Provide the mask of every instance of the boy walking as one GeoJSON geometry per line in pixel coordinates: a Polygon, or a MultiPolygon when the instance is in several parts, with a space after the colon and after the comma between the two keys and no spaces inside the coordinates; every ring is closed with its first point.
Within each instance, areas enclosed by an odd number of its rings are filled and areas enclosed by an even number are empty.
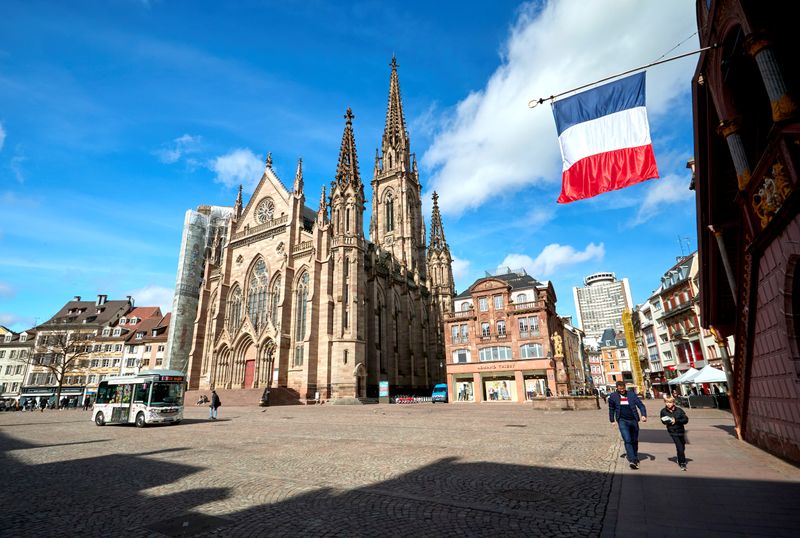
{"type": "Polygon", "coordinates": [[[683,472],[687,470],[687,464],[685,454],[685,446],[686,442],[685,433],[685,426],[688,422],[688,418],[683,409],[675,405],[675,399],[672,397],[665,397],[665,408],[661,410],[660,414],[661,420],[665,425],[676,446],[677,452],[677,462],[683,472]]]}

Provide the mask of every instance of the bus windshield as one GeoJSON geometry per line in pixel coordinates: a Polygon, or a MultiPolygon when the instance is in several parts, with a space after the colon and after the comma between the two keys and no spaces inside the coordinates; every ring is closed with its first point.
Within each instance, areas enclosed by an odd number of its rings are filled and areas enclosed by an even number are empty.
{"type": "Polygon", "coordinates": [[[170,406],[176,406],[183,405],[183,383],[165,382],[156,382],[153,384],[150,405],[157,407],[170,406]]]}

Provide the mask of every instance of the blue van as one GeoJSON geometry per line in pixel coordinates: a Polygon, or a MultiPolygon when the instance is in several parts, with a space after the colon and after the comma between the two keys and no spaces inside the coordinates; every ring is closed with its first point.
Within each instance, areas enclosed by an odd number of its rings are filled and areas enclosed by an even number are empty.
{"type": "Polygon", "coordinates": [[[448,401],[448,395],[447,384],[438,384],[434,386],[432,394],[432,403],[440,402],[447,403],[448,401]]]}

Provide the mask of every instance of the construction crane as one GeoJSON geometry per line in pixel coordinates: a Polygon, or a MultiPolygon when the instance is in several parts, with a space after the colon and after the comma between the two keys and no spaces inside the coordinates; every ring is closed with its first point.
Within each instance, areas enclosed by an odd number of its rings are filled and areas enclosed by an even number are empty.
{"type": "Polygon", "coordinates": [[[644,393],[644,389],[643,374],[639,357],[638,348],[636,343],[632,320],[631,309],[625,308],[622,315],[623,326],[631,363],[632,372],[637,393],[644,393]]]}

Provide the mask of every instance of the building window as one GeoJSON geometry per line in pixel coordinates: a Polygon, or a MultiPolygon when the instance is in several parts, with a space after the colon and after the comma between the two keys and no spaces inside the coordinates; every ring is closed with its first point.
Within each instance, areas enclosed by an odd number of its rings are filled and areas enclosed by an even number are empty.
{"type": "Polygon", "coordinates": [[[119,321],[119,325],[125,325],[126,323],[126,319],[125,317],[121,317],[119,321]]]}
{"type": "Polygon", "coordinates": [[[240,288],[236,286],[231,293],[228,302],[228,328],[231,333],[235,333],[238,329],[241,323],[242,309],[242,293],[240,288]]]}
{"type": "Polygon", "coordinates": [[[259,259],[256,263],[252,274],[250,278],[248,296],[248,315],[253,326],[258,329],[265,319],[267,307],[267,298],[268,278],[266,265],[263,259],[259,259]]]}
{"type": "Polygon", "coordinates": [[[128,358],[126,363],[126,367],[130,368],[135,366],[135,358],[128,358]]]}
{"type": "Polygon", "coordinates": [[[136,352],[136,346],[130,345],[128,346],[127,347],[127,353],[132,354],[136,352]]]}
{"type": "Polygon", "coordinates": [[[111,332],[110,328],[104,328],[102,331],[102,336],[107,337],[108,335],[109,337],[111,332]]]}
{"type": "Polygon", "coordinates": [[[21,343],[22,342],[26,342],[27,340],[27,334],[21,334],[19,339],[21,343]]]}
{"type": "Polygon", "coordinates": [[[542,344],[536,343],[531,343],[529,344],[525,344],[520,347],[520,353],[521,357],[526,359],[537,358],[542,358],[544,357],[542,344]]]}
{"type": "Polygon", "coordinates": [[[506,325],[505,321],[501,320],[502,321],[497,321],[496,325],[497,331],[498,336],[506,336],[506,325]]]}
{"type": "Polygon", "coordinates": [[[112,345],[110,344],[105,344],[103,347],[103,351],[107,353],[112,351],[112,345]]]}
{"type": "Polygon", "coordinates": [[[305,339],[307,327],[307,308],[309,279],[309,275],[306,271],[300,278],[296,293],[295,316],[295,344],[296,342],[294,366],[302,366],[304,361],[302,341],[305,339]]]}
{"type": "Polygon", "coordinates": [[[458,325],[455,325],[451,326],[451,343],[459,343],[459,327],[458,325]]]}
{"type": "Polygon", "coordinates": [[[393,196],[391,192],[387,194],[385,201],[386,228],[386,232],[392,232],[394,229],[394,215],[393,196]]]}
{"type": "Polygon", "coordinates": [[[470,310],[472,306],[470,302],[463,302],[461,305],[461,311],[466,311],[470,310]]]}
{"type": "Polygon", "coordinates": [[[528,302],[528,299],[526,294],[525,293],[521,293],[516,296],[516,303],[518,304],[522,304],[528,302]]]}
{"type": "Polygon", "coordinates": [[[145,345],[144,350],[145,353],[150,353],[152,349],[152,346],[150,345],[145,345]]]}
{"type": "Polygon", "coordinates": [[[480,350],[480,361],[508,360],[512,359],[511,347],[497,346],[493,347],[484,348],[480,350]]]}
{"type": "Polygon", "coordinates": [[[485,297],[481,297],[483,298],[479,298],[479,310],[483,312],[488,311],[488,299],[485,297]]]}
{"type": "Polygon", "coordinates": [[[89,375],[88,378],[88,383],[91,384],[95,383],[96,379],[96,376],[94,375],[89,375]]]}
{"type": "Polygon", "coordinates": [[[113,367],[119,367],[121,362],[121,359],[117,358],[118,359],[113,359],[113,367]]]}
{"type": "Polygon", "coordinates": [[[272,287],[270,303],[270,312],[271,320],[273,327],[278,327],[279,313],[278,311],[280,298],[281,281],[281,277],[282,276],[278,275],[275,280],[272,287]]]}
{"type": "Polygon", "coordinates": [[[121,352],[123,347],[122,344],[116,344],[114,347],[114,351],[117,352],[121,352]]]}
{"type": "Polygon", "coordinates": [[[106,368],[110,366],[110,359],[103,359],[102,362],[102,367],[106,368]]]}
{"type": "Polygon", "coordinates": [[[487,322],[482,322],[481,325],[482,337],[486,337],[490,336],[490,324],[487,322]]]}
{"type": "Polygon", "coordinates": [[[156,366],[161,366],[163,363],[163,358],[156,358],[156,363],[155,361],[156,366]]]}
{"type": "Polygon", "coordinates": [[[158,345],[157,350],[157,352],[163,352],[165,348],[165,346],[163,345],[158,345]]]}
{"type": "Polygon", "coordinates": [[[470,360],[470,351],[466,349],[459,349],[453,351],[453,363],[468,363],[470,360]]]}
{"type": "Polygon", "coordinates": [[[496,310],[503,309],[503,296],[501,295],[496,295],[493,297],[494,303],[494,307],[496,310]]]}
{"type": "Polygon", "coordinates": [[[115,328],[113,332],[113,336],[120,336],[121,334],[121,328],[117,327],[118,328],[115,328]]]}
{"type": "Polygon", "coordinates": [[[539,327],[539,321],[538,317],[527,317],[518,319],[520,335],[521,337],[540,336],[539,327]]]}
{"type": "Polygon", "coordinates": [[[98,367],[99,365],[99,359],[94,359],[92,360],[91,361],[91,367],[94,368],[98,367]]]}

